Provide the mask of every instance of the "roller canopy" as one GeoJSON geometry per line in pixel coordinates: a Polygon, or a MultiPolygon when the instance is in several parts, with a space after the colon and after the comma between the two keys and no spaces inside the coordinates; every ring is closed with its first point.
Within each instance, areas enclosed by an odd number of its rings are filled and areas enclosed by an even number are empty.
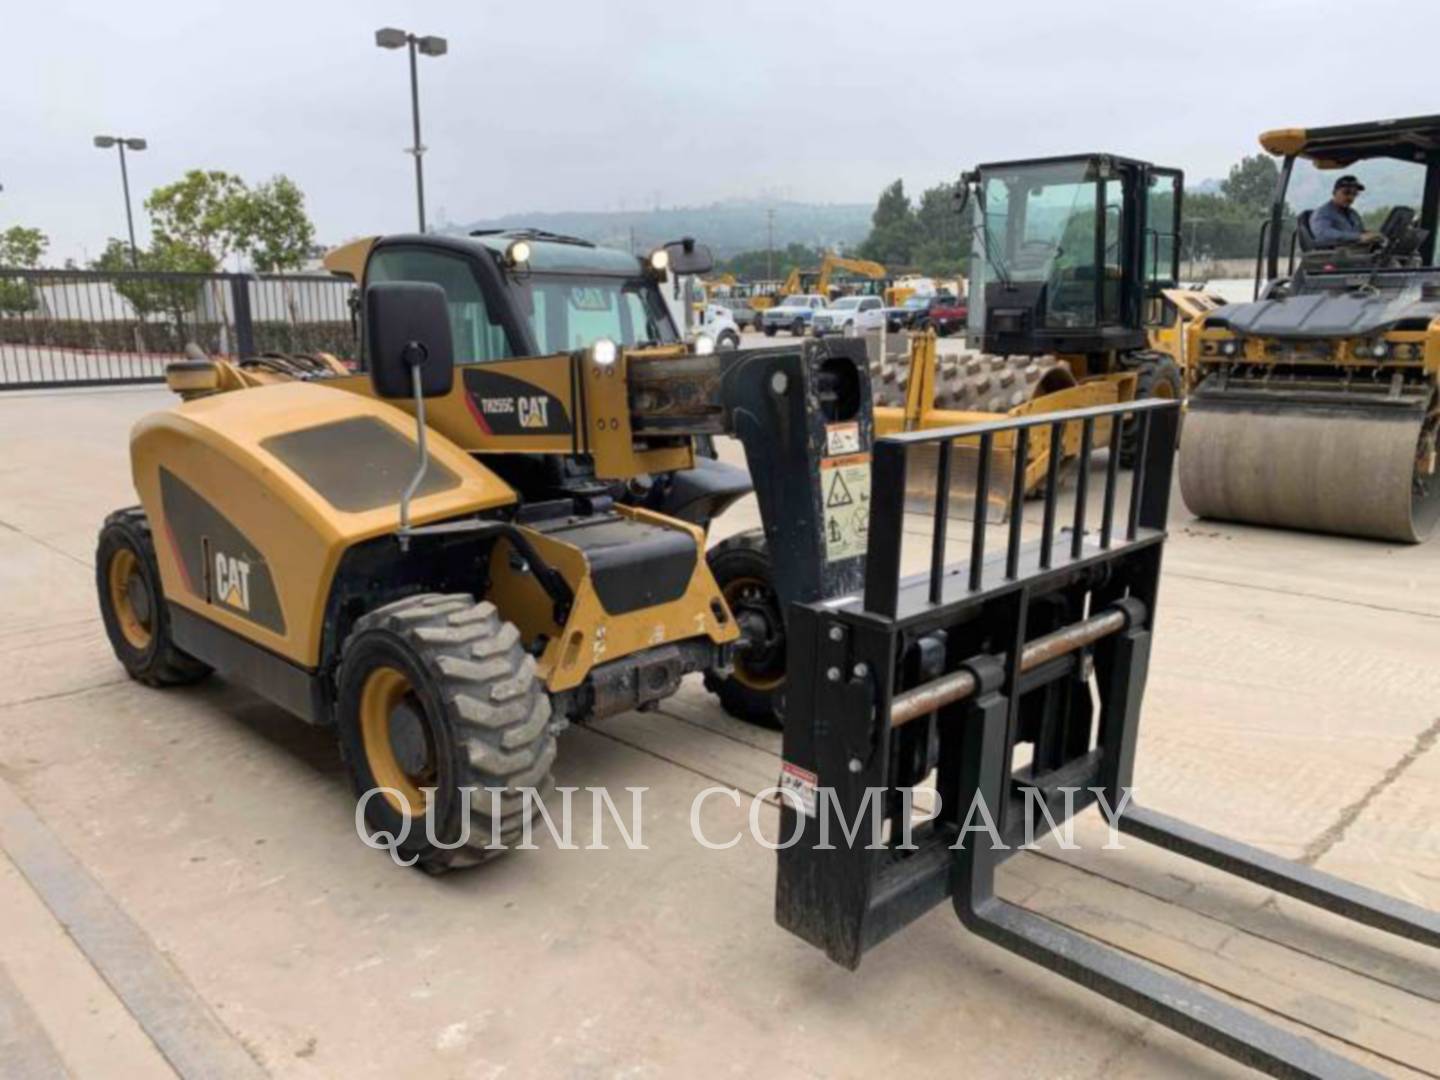
{"type": "Polygon", "coordinates": [[[1386,157],[1409,161],[1425,161],[1440,160],[1440,115],[1311,128],[1290,128],[1267,131],[1260,136],[1260,144],[1266,151],[1277,155],[1306,157],[1322,167],[1342,167],[1358,160],[1386,157]]]}

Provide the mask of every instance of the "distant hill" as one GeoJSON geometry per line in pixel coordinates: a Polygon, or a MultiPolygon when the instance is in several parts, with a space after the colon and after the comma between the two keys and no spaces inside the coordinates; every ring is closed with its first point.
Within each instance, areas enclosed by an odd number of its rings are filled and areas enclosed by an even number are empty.
{"type": "Polygon", "coordinates": [[[476,228],[512,228],[526,226],[583,238],[602,245],[644,251],[667,241],[690,235],[711,246],[718,258],[727,258],[744,251],[764,250],[767,245],[767,210],[773,209],[774,246],[783,250],[790,242],[845,251],[858,245],[869,232],[872,204],[818,204],[791,202],[734,201],[705,206],[626,211],[580,211],[516,213],[462,224],[444,224],[437,231],[462,234],[476,228]]]}

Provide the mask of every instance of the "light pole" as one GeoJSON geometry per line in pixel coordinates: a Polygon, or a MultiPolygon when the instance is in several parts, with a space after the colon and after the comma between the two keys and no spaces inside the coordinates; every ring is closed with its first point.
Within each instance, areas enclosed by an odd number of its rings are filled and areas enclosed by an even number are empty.
{"type": "Polygon", "coordinates": [[[774,209],[770,208],[766,210],[767,218],[767,280],[772,281],[774,276],[773,263],[774,244],[773,235],[774,209]]]}
{"type": "Polygon", "coordinates": [[[96,135],[92,141],[97,148],[108,149],[113,146],[118,148],[124,195],[131,256],[132,269],[138,269],[138,256],[128,180],[128,172],[124,150],[142,151],[147,148],[146,140],[141,138],[101,135],[96,135]]]}
{"type": "Polygon", "coordinates": [[[446,39],[435,36],[417,36],[407,31],[393,28],[385,28],[375,32],[376,45],[383,48],[394,49],[408,46],[409,58],[414,143],[409,152],[414,155],[416,176],[419,229],[422,233],[426,231],[424,200],[422,156],[426,148],[421,144],[420,117],[418,97],[417,52],[435,57],[444,56],[449,49],[446,39]]]}

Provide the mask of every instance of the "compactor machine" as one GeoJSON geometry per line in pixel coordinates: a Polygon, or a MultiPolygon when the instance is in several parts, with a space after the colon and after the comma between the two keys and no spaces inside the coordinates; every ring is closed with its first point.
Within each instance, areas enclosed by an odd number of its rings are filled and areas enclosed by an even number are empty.
{"type": "Polygon", "coordinates": [[[365,337],[357,374],[329,358],[270,356],[177,362],[166,375],[183,401],[140,421],[131,437],[132,473],[141,504],[110,515],[100,534],[96,566],[100,607],[114,651],[131,676],[154,687],[192,682],[215,669],[308,721],[334,727],[357,794],[382,790],[365,805],[370,826],[396,837],[428,807],[435,829],[411,828],[402,855],[433,871],[480,861],[512,842],[533,807],[522,791],[547,789],[560,728],[661,701],[690,673],[703,671],[732,712],[760,699],[768,711],[784,670],[784,605],[856,588],[869,500],[870,405],[860,342],[814,343],[735,354],[684,345],[659,289],[670,276],[708,271],[708,251],[684,241],[645,259],[551,234],[505,233],[465,237],[397,236],[358,242],[331,255],[326,264],[359,283],[365,337]],[[706,549],[711,519],[754,488],[763,528],[706,549]],[[708,436],[731,433],[745,446],[749,472],[696,453],[708,436]]]}
{"type": "MultiPolygon", "coordinates": [[[[912,431],[1150,398],[1180,399],[1186,382],[1179,362],[1192,312],[1212,308],[1210,298],[1178,289],[1180,217],[1184,176],[1177,170],[1111,154],[1088,154],[979,165],[961,179],[959,212],[971,208],[974,237],[967,334],[968,355],[939,357],[933,337],[914,335],[906,368],[880,371],[876,432],[912,431]]],[[[1079,450],[1080,428],[1072,423],[1053,444],[1044,426],[1026,443],[1024,467],[1012,473],[1028,494],[1037,491],[1051,469],[1074,461],[1079,450]]],[[[958,490],[966,495],[973,488],[975,441],[956,443],[958,462],[949,472],[958,490]]],[[[913,455],[909,489],[922,501],[936,469],[932,449],[913,455]]],[[[1138,452],[1134,424],[1121,430],[1115,452],[1128,465],[1138,452]]],[[[1008,435],[994,446],[1003,463],[1018,449],[1008,435]]],[[[997,514],[1008,508],[1004,490],[991,489],[997,514]]],[[[1108,422],[1103,421],[1096,434],[1109,445],[1108,422]]],[[[960,514],[972,504],[968,498],[954,501],[960,514]]]]}
{"type": "Polygon", "coordinates": [[[1440,269],[1435,265],[1437,209],[1440,204],[1440,115],[1307,129],[1289,128],[1264,133],[1261,147],[1282,159],[1272,210],[1261,230],[1255,302],[1229,305],[1205,317],[1194,357],[1198,384],[1191,398],[1179,471],[1183,501],[1198,516],[1411,543],[1430,537],[1440,516],[1440,471],[1437,467],[1437,431],[1440,427],[1440,269]],[[1331,249],[1317,246],[1304,209],[1287,237],[1287,197],[1298,162],[1330,175],[1382,161],[1413,178],[1415,205],[1392,206],[1375,241],[1331,249]]]}

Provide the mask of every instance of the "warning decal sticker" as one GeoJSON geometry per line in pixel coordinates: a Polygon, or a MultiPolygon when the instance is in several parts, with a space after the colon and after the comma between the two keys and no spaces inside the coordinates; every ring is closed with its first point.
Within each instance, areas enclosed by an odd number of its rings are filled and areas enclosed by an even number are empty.
{"type": "Polygon", "coordinates": [[[821,487],[825,534],[826,560],[832,562],[865,554],[867,548],[870,494],[870,457],[866,454],[821,459],[821,487]]]}
{"type": "Polygon", "coordinates": [[[806,816],[817,817],[817,797],[818,777],[815,773],[788,762],[783,762],[778,785],[783,790],[793,795],[792,805],[796,805],[806,816]]]}
{"type": "Polygon", "coordinates": [[[860,452],[861,442],[858,422],[826,424],[827,440],[826,454],[830,456],[853,454],[860,452]]]}

